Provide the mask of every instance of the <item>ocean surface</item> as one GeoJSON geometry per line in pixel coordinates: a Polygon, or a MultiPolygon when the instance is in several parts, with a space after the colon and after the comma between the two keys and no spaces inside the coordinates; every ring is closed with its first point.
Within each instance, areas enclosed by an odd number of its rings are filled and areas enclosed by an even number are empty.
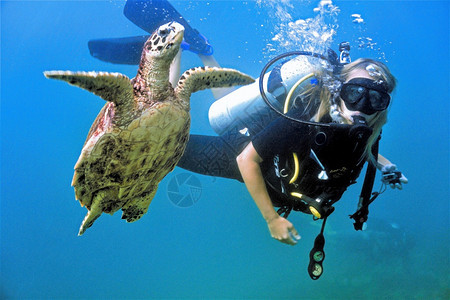
{"type": "MultiPolygon", "coordinates": [[[[235,68],[256,78],[266,63],[276,55],[301,48],[303,29],[289,26],[289,22],[314,23],[325,45],[337,51],[339,41],[350,41],[352,59],[368,57],[384,61],[398,80],[388,124],[384,127],[380,151],[397,165],[410,182],[400,191],[389,189],[371,205],[367,231],[356,233],[348,216],[355,211],[362,180],[350,187],[327,222],[324,273],[318,281],[310,280],[307,271],[309,252],[321,225],[308,215],[293,213],[288,217],[303,237],[294,248],[271,239],[266,225],[244,185],[236,181],[199,175],[177,168],[163,180],[147,214],[139,221],[129,224],[120,219],[121,211],[112,216],[105,214],[80,238],[76,234],[86,212],[75,199],[71,184],[73,169],[91,124],[104,103],[99,97],[62,82],[45,79],[44,70],[102,71],[119,72],[133,78],[138,66],[106,63],[91,57],[86,43],[93,39],[141,35],[146,33],[123,15],[124,1],[1,1],[1,266],[0,299],[151,299],[172,298],[200,299],[450,299],[449,228],[449,60],[449,1],[332,1],[321,1],[327,11],[321,10],[319,1],[285,1],[170,1],[191,25],[209,39],[214,49],[214,56],[222,66],[235,68]]],[[[191,98],[192,134],[215,134],[208,124],[208,108],[214,101],[210,90],[195,93],[191,98]]],[[[184,51],[181,70],[203,65],[196,54],[184,51]]],[[[378,176],[374,189],[378,189],[381,183],[378,176]]]]}

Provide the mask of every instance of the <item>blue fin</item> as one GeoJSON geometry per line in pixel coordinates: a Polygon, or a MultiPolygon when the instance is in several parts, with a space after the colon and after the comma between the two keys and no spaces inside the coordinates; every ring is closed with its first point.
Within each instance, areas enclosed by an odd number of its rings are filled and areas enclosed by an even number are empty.
{"type": "Polygon", "coordinates": [[[189,24],[167,0],[128,0],[124,8],[124,15],[137,26],[152,34],[155,29],[164,24],[172,21],[176,21],[185,27],[184,39],[190,46],[188,50],[199,54],[208,55],[212,55],[212,48],[205,37],[196,30],[192,28],[189,24]]]}
{"type": "Polygon", "coordinates": [[[92,56],[100,60],[116,64],[121,64],[138,65],[141,57],[142,49],[145,43],[149,36],[138,36],[134,37],[112,38],[89,40],[88,45],[91,56],[92,56]]]}
{"type": "MultiPolygon", "coordinates": [[[[196,30],[191,27],[188,23],[175,9],[167,0],[127,0],[124,9],[124,14],[128,19],[141,28],[150,33],[160,26],[171,21],[175,21],[183,25],[185,29],[184,41],[182,45],[182,49],[204,55],[212,55],[213,50],[207,39],[196,30]]],[[[140,36],[138,37],[110,38],[90,40],[88,44],[89,49],[92,56],[103,61],[119,64],[139,64],[142,48],[148,36],[140,36]]]]}

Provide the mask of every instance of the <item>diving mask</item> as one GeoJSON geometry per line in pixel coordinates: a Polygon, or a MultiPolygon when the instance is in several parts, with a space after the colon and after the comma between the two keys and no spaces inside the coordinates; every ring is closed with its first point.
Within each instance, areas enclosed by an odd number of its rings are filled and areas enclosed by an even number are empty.
{"type": "Polygon", "coordinates": [[[385,110],[389,105],[391,97],[387,91],[387,87],[385,83],[366,78],[355,78],[343,84],[340,92],[340,96],[345,103],[348,109],[354,111],[359,111],[365,114],[370,115],[376,112],[385,110]]]}

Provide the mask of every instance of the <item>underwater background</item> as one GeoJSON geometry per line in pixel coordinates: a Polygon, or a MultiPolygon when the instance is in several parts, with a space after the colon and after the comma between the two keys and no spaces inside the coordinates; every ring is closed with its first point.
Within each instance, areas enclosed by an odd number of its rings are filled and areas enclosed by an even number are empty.
{"type": "MultiPolygon", "coordinates": [[[[147,34],[123,16],[124,1],[1,1],[1,272],[0,299],[73,298],[93,299],[164,298],[359,299],[450,299],[449,228],[449,60],[449,1],[332,1],[286,1],[169,1],[192,25],[208,39],[214,48],[214,56],[222,66],[236,68],[256,78],[266,63],[277,54],[298,49],[303,29],[318,30],[325,43],[336,51],[340,41],[350,41],[352,58],[369,57],[385,62],[399,81],[387,124],[384,128],[379,151],[393,161],[410,181],[402,191],[389,189],[371,205],[367,231],[356,233],[348,216],[355,211],[362,180],[350,188],[335,206],[336,210],[327,222],[324,273],[318,281],[311,281],[307,272],[309,253],[322,222],[314,222],[308,214],[292,213],[289,218],[303,238],[294,248],[271,239],[266,225],[244,185],[236,181],[199,175],[177,168],[163,180],[147,214],[139,221],[128,224],[120,219],[121,211],[112,216],[104,214],[81,238],[76,235],[86,212],[75,199],[71,181],[75,164],[91,124],[104,103],[99,97],[65,83],[46,79],[41,72],[48,70],[101,71],[120,72],[133,78],[138,66],[118,65],[103,62],[90,56],[86,42],[92,39],[132,36],[147,34]],[[297,28],[298,36],[292,33],[288,23],[303,20],[314,28],[297,28]],[[190,201],[182,203],[175,201],[181,197],[190,201]]],[[[208,109],[213,102],[212,92],[205,90],[191,96],[192,134],[215,134],[209,126],[208,109]]],[[[183,51],[181,71],[202,64],[197,55],[183,51]]],[[[379,189],[380,181],[377,176],[374,190],[379,189]]]]}

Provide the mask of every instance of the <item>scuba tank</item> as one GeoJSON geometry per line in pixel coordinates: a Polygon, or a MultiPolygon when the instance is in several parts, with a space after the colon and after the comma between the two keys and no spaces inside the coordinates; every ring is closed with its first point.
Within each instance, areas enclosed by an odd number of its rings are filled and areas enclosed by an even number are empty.
{"type": "Polygon", "coordinates": [[[305,51],[298,51],[288,52],[278,56],[271,60],[263,69],[258,79],[252,84],[240,88],[214,102],[209,109],[209,121],[212,128],[217,134],[221,135],[234,129],[240,130],[246,128],[252,133],[256,133],[276,117],[283,109],[286,100],[294,99],[306,85],[317,83],[316,79],[308,80],[314,76],[314,71],[318,65],[326,61],[331,66],[334,74],[339,74],[342,66],[351,61],[349,54],[350,47],[348,42],[342,42],[339,46],[340,55],[338,56],[332,49],[328,49],[326,53],[322,54],[305,51]],[[275,63],[294,55],[297,57],[286,61],[274,67],[271,71],[267,72],[269,68],[275,63]],[[313,61],[315,57],[321,60],[319,62],[313,61]]]}
{"type": "MultiPolygon", "coordinates": [[[[260,77],[252,84],[244,86],[214,102],[209,109],[209,117],[210,125],[217,134],[221,135],[235,128],[240,129],[247,128],[252,132],[256,132],[271,121],[276,115],[263,99],[260,93],[260,77]]],[[[286,96],[293,87],[299,80],[312,73],[316,67],[310,62],[310,57],[301,55],[276,66],[262,78],[264,90],[270,103],[280,111],[283,111],[283,107],[286,96]]],[[[303,85],[310,83],[304,79],[303,85]]]]}

